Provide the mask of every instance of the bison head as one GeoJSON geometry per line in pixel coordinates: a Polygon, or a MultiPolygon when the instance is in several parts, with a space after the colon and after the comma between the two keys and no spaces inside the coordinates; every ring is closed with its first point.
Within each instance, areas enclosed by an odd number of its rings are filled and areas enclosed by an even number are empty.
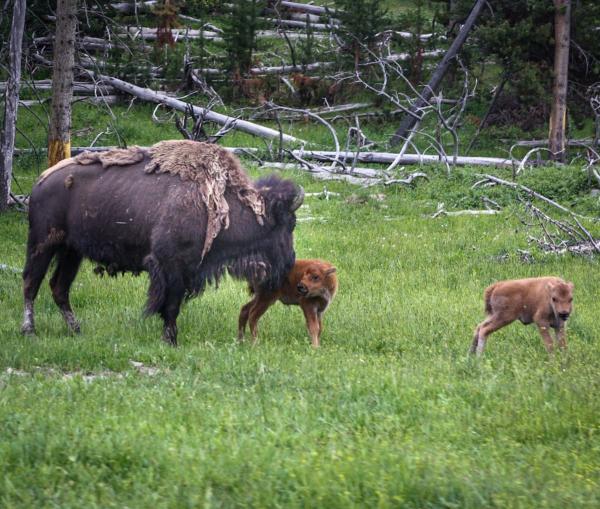
{"type": "Polygon", "coordinates": [[[270,230],[269,239],[269,245],[264,253],[267,258],[266,262],[268,266],[263,278],[258,282],[261,288],[272,290],[280,287],[295,263],[295,254],[293,246],[293,233],[296,223],[295,213],[302,203],[304,198],[304,189],[288,180],[283,180],[275,176],[269,176],[256,181],[255,186],[263,198],[265,205],[265,223],[264,227],[270,230]]]}
{"type": "Polygon", "coordinates": [[[218,235],[205,261],[206,270],[212,271],[211,267],[226,266],[229,273],[236,278],[244,279],[266,290],[273,290],[280,287],[295,263],[295,254],[293,244],[293,233],[296,223],[295,212],[302,203],[304,195],[303,189],[288,180],[282,180],[275,176],[271,176],[259,180],[253,185],[264,201],[264,214],[259,221],[252,210],[234,199],[230,200],[230,226],[218,235]]]}
{"type": "Polygon", "coordinates": [[[572,305],[574,284],[571,282],[558,281],[560,282],[549,282],[547,286],[551,299],[551,305],[555,315],[561,320],[566,321],[572,312],[572,305]]]}

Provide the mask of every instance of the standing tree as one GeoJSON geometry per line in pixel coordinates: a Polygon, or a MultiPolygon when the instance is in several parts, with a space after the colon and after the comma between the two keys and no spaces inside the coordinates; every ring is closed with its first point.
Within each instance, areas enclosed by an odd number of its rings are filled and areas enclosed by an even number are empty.
{"type": "Polygon", "coordinates": [[[21,69],[21,53],[26,7],[26,0],[13,0],[13,15],[10,36],[8,76],[5,99],[5,107],[3,129],[0,138],[0,211],[7,210],[10,193],[12,174],[12,166],[19,95],[19,88],[21,69]]]}
{"type": "Polygon", "coordinates": [[[338,10],[336,16],[340,19],[341,23],[338,34],[344,41],[346,48],[350,51],[353,56],[355,66],[359,65],[363,45],[371,48],[376,40],[376,35],[386,29],[389,22],[386,9],[384,9],[382,0],[335,0],[335,5],[338,10]]]}
{"type": "Polygon", "coordinates": [[[555,10],[555,37],[554,70],[553,99],[550,121],[549,148],[553,160],[564,162],[565,158],[565,140],[567,105],[568,74],[569,62],[570,28],[571,4],[570,0],[554,0],[555,10]]]}
{"type": "Polygon", "coordinates": [[[246,75],[252,65],[252,59],[253,53],[257,46],[256,33],[259,22],[258,18],[261,10],[264,8],[264,0],[235,0],[232,5],[223,34],[227,58],[227,66],[233,77],[234,81],[246,75]]]}
{"type": "Polygon", "coordinates": [[[420,120],[422,109],[427,106],[429,100],[437,90],[451,63],[455,58],[466,40],[469,33],[473,27],[481,11],[486,3],[486,0],[476,0],[469,15],[462,26],[458,34],[431,76],[429,81],[422,90],[419,97],[413,104],[410,109],[410,114],[406,114],[399,126],[389,142],[393,145],[397,144],[408,136],[410,132],[420,120]]]}
{"type": "Polygon", "coordinates": [[[54,45],[52,91],[52,102],[48,146],[48,156],[49,166],[52,166],[61,160],[70,157],[71,102],[72,98],[74,57],[77,17],[77,0],[57,0],[56,23],[56,29],[54,45]]]}

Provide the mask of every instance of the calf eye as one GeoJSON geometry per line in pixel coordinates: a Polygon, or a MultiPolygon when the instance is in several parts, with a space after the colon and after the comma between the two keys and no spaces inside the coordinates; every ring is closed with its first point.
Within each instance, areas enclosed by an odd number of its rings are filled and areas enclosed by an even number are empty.
{"type": "Polygon", "coordinates": [[[556,302],[556,298],[554,297],[552,297],[552,301],[555,302],[556,302]]]}
{"type": "Polygon", "coordinates": [[[571,303],[573,300],[573,298],[570,298],[568,302],[571,303]]]}
{"type": "Polygon", "coordinates": [[[310,278],[314,281],[318,281],[319,280],[319,276],[318,275],[314,275],[310,278]]]}

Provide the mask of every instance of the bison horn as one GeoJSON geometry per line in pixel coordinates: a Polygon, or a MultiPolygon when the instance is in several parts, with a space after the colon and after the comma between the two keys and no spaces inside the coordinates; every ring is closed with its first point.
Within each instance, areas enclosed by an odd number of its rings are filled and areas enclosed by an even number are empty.
{"type": "Polygon", "coordinates": [[[295,197],[290,208],[292,212],[296,211],[302,204],[304,199],[305,194],[304,190],[302,186],[298,186],[298,192],[295,197]]]}

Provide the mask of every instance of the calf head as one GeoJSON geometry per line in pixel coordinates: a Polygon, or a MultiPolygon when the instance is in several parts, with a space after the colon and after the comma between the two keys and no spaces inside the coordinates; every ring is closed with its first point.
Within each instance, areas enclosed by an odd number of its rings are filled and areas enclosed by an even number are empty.
{"type": "Polygon", "coordinates": [[[300,294],[305,297],[323,297],[328,298],[330,294],[330,289],[326,283],[327,276],[336,272],[336,267],[329,265],[311,265],[306,269],[297,285],[297,289],[300,294]]]}
{"type": "Polygon", "coordinates": [[[566,321],[571,313],[572,309],[573,294],[574,284],[571,282],[549,282],[547,286],[549,293],[551,306],[555,315],[560,319],[566,321]]]}

